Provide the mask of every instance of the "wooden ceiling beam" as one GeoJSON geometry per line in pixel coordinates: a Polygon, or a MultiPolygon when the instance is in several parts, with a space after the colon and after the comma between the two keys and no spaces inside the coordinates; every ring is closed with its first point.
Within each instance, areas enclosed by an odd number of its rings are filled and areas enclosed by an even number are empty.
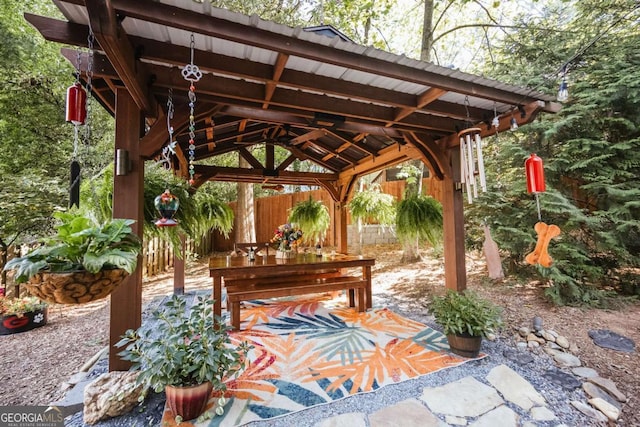
{"type": "Polygon", "coordinates": [[[265,82],[265,101],[262,106],[263,110],[264,109],[268,108],[269,102],[273,95],[287,63],[289,56],[281,53],[279,53],[273,67],[273,75],[271,80],[265,82]]]}
{"type": "Polygon", "coordinates": [[[94,36],[103,50],[138,107],[142,110],[145,115],[151,117],[156,117],[157,111],[156,100],[149,94],[150,75],[146,70],[146,66],[137,60],[135,51],[118,22],[111,0],[86,0],[86,7],[89,15],[94,36]]]}
{"type": "MultiPolygon", "coordinates": [[[[395,115],[394,122],[398,122],[399,121],[413,113],[417,110],[421,109],[427,105],[434,101],[447,92],[446,90],[435,88],[431,88],[426,91],[417,97],[417,101],[415,107],[407,107],[401,108],[397,110],[395,115]]],[[[393,122],[389,122],[388,126],[392,126],[393,122]]]]}
{"type": "Polygon", "coordinates": [[[338,173],[303,172],[289,171],[285,170],[279,171],[278,176],[265,176],[262,169],[253,169],[234,167],[226,167],[202,165],[195,165],[194,173],[204,176],[212,177],[219,176],[236,177],[253,178],[256,182],[260,182],[266,177],[270,182],[277,183],[283,183],[284,180],[288,184],[295,184],[303,181],[307,182],[319,180],[329,182],[338,180],[338,173]]]}

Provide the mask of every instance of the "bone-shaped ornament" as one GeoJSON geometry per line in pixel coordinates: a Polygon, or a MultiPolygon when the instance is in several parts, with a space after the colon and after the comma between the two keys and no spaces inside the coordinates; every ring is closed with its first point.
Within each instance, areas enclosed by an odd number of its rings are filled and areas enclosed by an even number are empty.
{"type": "Polygon", "coordinates": [[[556,237],[561,234],[559,227],[555,225],[548,225],[542,221],[535,224],[534,229],[538,236],[536,246],[533,251],[525,257],[526,262],[532,265],[539,264],[547,269],[552,265],[553,261],[548,252],[548,246],[552,238],[556,237]]]}

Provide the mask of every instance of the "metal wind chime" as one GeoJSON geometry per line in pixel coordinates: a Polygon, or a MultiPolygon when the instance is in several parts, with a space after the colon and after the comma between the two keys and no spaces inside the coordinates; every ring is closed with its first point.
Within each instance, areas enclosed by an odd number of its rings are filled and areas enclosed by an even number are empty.
{"type": "MultiPolygon", "coordinates": [[[[201,79],[202,74],[198,67],[194,63],[195,38],[192,33],[190,43],[190,63],[185,66],[181,72],[184,79],[189,82],[188,97],[189,102],[188,104],[190,113],[188,131],[189,139],[188,144],[188,169],[189,177],[188,181],[190,185],[194,185],[195,181],[194,179],[195,169],[194,163],[195,159],[195,106],[196,100],[195,87],[195,83],[201,79]]],[[[161,216],[154,224],[159,227],[170,227],[178,225],[178,222],[173,218],[179,207],[179,199],[168,190],[167,188],[163,193],[155,198],[154,204],[161,216]]],[[[167,103],[167,126],[169,137],[169,142],[163,149],[160,163],[167,168],[171,168],[171,160],[170,156],[175,153],[175,147],[177,142],[174,138],[174,130],[171,124],[174,112],[174,107],[172,93],[170,88],[167,103]]]]}
{"type": "MultiPolygon", "coordinates": [[[[482,146],[481,129],[477,127],[471,127],[458,132],[460,147],[460,155],[461,183],[465,185],[468,203],[473,204],[473,198],[478,198],[478,186],[483,192],[487,191],[484,163],[482,151],[482,146]]],[[[465,108],[467,108],[467,118],[469,117],[468,108],[468,96],[465,100],[465,108]]]]}
{"type": "Polygon", "coordinates": [[[75,82],[67,89],[66,98],[66,102],[65,121],[74,124],[74,137],[72,158],[70,169],[69,207],[75,206],[78,207],[80,200],[80,190],[81,172],[80,163],[78,159],[80,140],[83,139],[85,145],[89,145],[90,137],[90,106],[92,86],[93,49],[94,35],[90,29],[87,41],[88,43],[88,56],[86,78],[86,91],[80,80],[82,56],[80,50],[77,51],[76,76],[75,82]],[[84,126],[84,135],[80,136],[81,126],[84,126]]]}

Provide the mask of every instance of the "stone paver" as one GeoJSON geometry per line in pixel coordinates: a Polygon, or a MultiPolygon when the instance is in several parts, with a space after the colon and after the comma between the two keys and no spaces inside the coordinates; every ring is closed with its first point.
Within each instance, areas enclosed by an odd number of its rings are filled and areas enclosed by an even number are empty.
{"type": "Polygon", "coordinates": [[[621,392],[618,389],[615,383],[609,379],[600,377],[589,377],[588,381],[600,387],[605,390],[609,393],[619,401],[622,402],[626,402],[627,400],[626,396],[621,392]]]}
{"type": "Polygon", "coordinates": [[[576,375],[584,378],[588,378],[595,377],[599,376],[597,371],[591,368],[585,367],[577,367],[572,369],[572,373],[576,375]]]}
{"type": "Polygon", "coordinates": [[[542,406],[546,405],[546,401],[543,396],[539,394],[531,384],[506,365],[500,365],[493,368],[487,376],[487,380],[501,393],[504,398],[526,410],[530,410],[534,406],[542,406]]]}
{"type": "Polygon", "coordinates": [[[556,419],[555,415],[549,408],[542,406],[538,406],[540,407],[535,407],[531,409],[531,415],[534,420],[541,421],[550,421],[556,419]]]}
{"type": "Polygon", "coordinates": [[[502,405],[483,415],[470,425],[472,427],[518,427],[518,415],[511,409],[504,405],[502,405]]]}
{"type": "Polygon", "coordinates": [[[465,377],[460,380],[443,385],[443,386],[424,389],[421,399],[425,402],[432,411],[440,414],[467,417],[476,417],[487,412],[500,405],[504,402],[495,389],[480,382],[472,377],[465,377]]]}
{"type": "Polygon", "coordinates": [[[321,422],[316,424],[316,427],[366,427],[366,415],[363,413],[348,413],[339,415],[326,419],[321,422]]]}
{"type": "MultiPolygon", "coordinates": [[[[444,427],[447,425],[432,413],[422,404],[416,399],[409,399],[396,404],[382,409],[370,415],[369,416],[369,423],[370,427],[395,427],[399,426],[406,427],[444,427]]],[[[351,426],[351,424],[344,424],[344,426],[351,426]]]]}

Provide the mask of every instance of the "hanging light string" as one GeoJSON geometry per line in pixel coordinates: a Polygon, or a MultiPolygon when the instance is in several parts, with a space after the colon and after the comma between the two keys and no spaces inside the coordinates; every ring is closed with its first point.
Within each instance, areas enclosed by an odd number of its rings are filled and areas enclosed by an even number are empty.
{"type": "Polygon", "coordinates": [[[194,182],[195,167],[194,165],[195,155],[195,115],[194,115],[196,99],[195,87],[194,83],[199,81],[202,77],[202,73],[194,63],[195,38],[193,34],[191,34],[190,47],[191,59],[190,63],[183,68],[182,72],[183,78],[190,82],[188,93],[190,114],[189,119],[189,133],[188,160],[189,184],[193,186],[194,182]]]}
{"type": "MultiPolygon", "coordinates": [[[[589,49],[616,26],[636,11],[640,9],[640,2],[636,2],[635,6],[628,11],[613,22],[600,33],[595,36],[592,40],[580,49],[560,66],[553,74],[555,76],[562,74],[565,85],[564,90],[568,90],[566,80],[566,74],[571,64],[589,49]]],[[[522,102],[533,93],[538,91],[546,85],[546,82],[550,82],[551,78],[544,78],[544,82],[535,87],[532,88],[522,96],[522,102]]]]}

